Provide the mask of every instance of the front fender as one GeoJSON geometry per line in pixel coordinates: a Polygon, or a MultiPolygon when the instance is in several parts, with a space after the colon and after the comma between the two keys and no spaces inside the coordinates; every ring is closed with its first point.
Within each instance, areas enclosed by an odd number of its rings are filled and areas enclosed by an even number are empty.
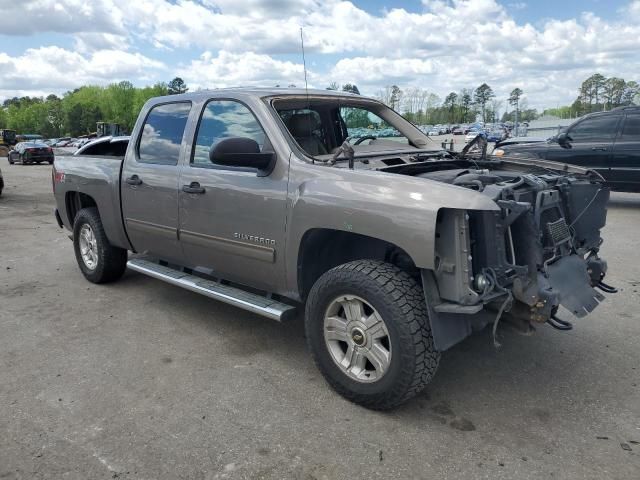
{"type": "Polygon", "coordinates": [[[434,269],[436,219],[441,208],[471,210],[499,210],[498,206],[488,197],[472,190],[424,179],[379,172],[332,169],[330,174],[300,182],[291,196],[291,208],[287,242],[289,253],[287,270],[290,274],[295,271],[301,241],[306,232],[312,229],[322,228],[351,232],[383,240],[402,248],[419,268],[434,269]]]}

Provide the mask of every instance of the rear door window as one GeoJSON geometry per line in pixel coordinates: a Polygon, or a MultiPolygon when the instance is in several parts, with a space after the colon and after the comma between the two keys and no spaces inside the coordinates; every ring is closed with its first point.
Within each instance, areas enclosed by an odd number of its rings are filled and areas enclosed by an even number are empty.
{"type": "Polygon", "coordinates": [[[155,106],[150,110],[143,127],[138,147],[138,162],[167,165],[177,165],[183,137],[191,106],[191,102],[178,102],[155,106]]]}
{"type": "Polygon", "coordinates": [[[622,131],[621,139],[624,141],[640,141],[640,115],[627,115],[622,131]]]}

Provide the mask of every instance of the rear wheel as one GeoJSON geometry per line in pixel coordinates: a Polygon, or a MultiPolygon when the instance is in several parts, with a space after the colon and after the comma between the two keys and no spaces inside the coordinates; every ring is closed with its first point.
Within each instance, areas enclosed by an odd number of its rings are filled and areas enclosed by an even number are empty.
{"type": "Polygon", "coordinates": [[[423,293],[419,285],[405,272],[390,264],[368,260],[360,260],[338,266],[321,276],[311,290],[307,301],[305,325],[308,343],[316,364],[330,385],[345,398],[369,408],[386,409],[395,407],[419,393],[429,382],[435,373],[439,362],[439,354],[434,347],[423,293]]]}
{"type": "Polygon", "coordinates": [[[122,276],[126,268],[127,256],[127,250],[112,246],[106,236],[97,208],[93,207],[80,210],[76,216],[74,223],[74,250],[79,267],[86,279],[94,283],[105,283],[117,280],[122,276]]]}

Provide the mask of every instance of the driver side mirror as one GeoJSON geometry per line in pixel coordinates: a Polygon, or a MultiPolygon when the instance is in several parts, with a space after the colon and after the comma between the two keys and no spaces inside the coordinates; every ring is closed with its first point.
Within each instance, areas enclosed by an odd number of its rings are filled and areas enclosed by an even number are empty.
{"type": "Polygon", "coordinates": [[[225,166],[237,167],[254,168],[263,171],[270,171],[275,159],[275,153],[271,152],[260,152],[260,148],[257,142],[253,139],[241,137],[230,137],[222,140],[210,149],[209,158],[212,163],[225,166]]]}
{"type": "Polygon", "coordinates": [[[562,133],[560,133],[557,137],[557,141],[560,146],[564,148],[572,148],[571,142],[572,138],[565,132],[562,133]]]}

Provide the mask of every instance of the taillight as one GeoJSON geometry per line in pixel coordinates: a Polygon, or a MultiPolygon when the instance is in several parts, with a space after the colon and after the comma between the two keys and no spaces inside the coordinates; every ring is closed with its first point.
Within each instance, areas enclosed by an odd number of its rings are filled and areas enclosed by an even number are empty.
{"type": "Polygon", "coordinates": [[[55,167],[55,163],[52,169],[52,178],[53,190],[55,194],[55,190],[56,184],[60,183],[64,183],[65,179],[65,175],[63,171],[58,171],[55,167]]]}

